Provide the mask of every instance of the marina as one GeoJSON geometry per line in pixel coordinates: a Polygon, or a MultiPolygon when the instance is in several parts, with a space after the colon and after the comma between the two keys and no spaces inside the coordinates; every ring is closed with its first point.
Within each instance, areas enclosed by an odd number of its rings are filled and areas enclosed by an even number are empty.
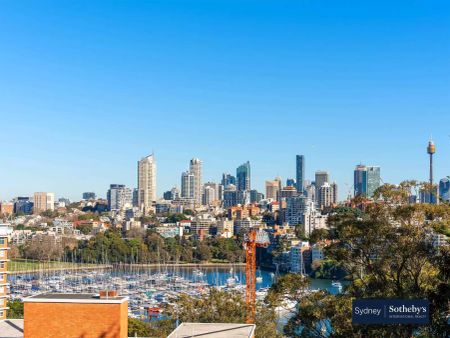
{"type": "MultiPolygon", "coordinates": [[[[241,266],[201,266],[193,267],[171,266],[147,267],[127,265],[125,266],[107,266],[97,269],[46,271],[30,271],[26,273],[9,276],[10,299],[22,299],[26,297],[48,292],[61,293],[91,293],[96,294],[106,290],[115,290],[120,295],[129,297],[129,317],[150,321],[163,318],[163,309],[168,305],[173,304],[177,297],[183,293],[190,296],[198,297],[208,292],[212,287],[228,292],[238,292],[245,296],[245,268],[241,266]]],[[[258,269],[256,290],[257,300],[263,300],[272,284],[276,279],[276,275],[272,272],[258,269]]],[[[333,287],[330,280],[320,280],[312,279],[308,292],[313,292],[320,289],[326,289],[333,293],[333,287]]],[[[296,304],[290,304],[286,308],[291,309],[296,304]]]]}

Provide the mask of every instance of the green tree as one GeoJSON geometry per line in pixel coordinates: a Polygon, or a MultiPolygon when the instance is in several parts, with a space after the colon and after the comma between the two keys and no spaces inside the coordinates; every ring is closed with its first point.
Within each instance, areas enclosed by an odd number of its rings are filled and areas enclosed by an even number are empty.
{"type": "MultiPolygon", "coordinates": [[[[330,222],[336,237],[337,241],[325,249],[326,256],[341,265],[348,273],[352,281],[343,294],[335,296],[320,292],[300,297],[294,297],[298,303],[298,308],[285,327],[285,333],[290,337],[326,336],[333,337],[445,337],[448,329],[447,318],[450,294],[449,250],[448,246],[437,248],[433,246],[433,234],[443,227],[448,227],[450,216],[450,206],[443,205],[409,204],[408,191],[411,187],[406,185],[394,186],[385,185],[376,192],[376,202],[366,205],[363,214],[360,210],[347,208],[335,211],[330,222]],[[371,326],[358,326],[351,323],[351,301],[356,298],[377,298],[428,299],[431,304],[431,325],[416,327],[409,325],[371,326]]],[[[295,295],[296,291],[277,283],[272,288],[272,293],[280,295],[295,295]]]]}
{"type": "Polygon", "coordinates": [[[128,335],[129,337],[133,337],[137,336],[138,337],[146,337],[150,336],[151,330],[150,325],[138,319],[132,318],[128,318],[128,335]]]}
{"type": "Polygon", "coordinates": [[[9,309],[7,312],[8,319],[22,319],[24,316],[24,305],[22,301],[15,299],[17,300],[11,300],[7,302],[7,307],[8,305],[9,309]]]}
{"type": "MultiPolygon", "coordinates": [[[[222,291],[212,288],[208,293],[198,298],[189,296],[185,294],[181,294],[176,301],[174,306],[170,306],[167,310],[168,315],[172,318],[176,318],[183,322],[223,323],[246,323],[247,308],[244,297],[241,293],[231,293],[222,291]]],[[[276,328],[276,317],[273,309],[262,304],[258,304],[255,322],[256,326],[256,337],[261,338],[277,338],[281,337],[276,328]]]]}

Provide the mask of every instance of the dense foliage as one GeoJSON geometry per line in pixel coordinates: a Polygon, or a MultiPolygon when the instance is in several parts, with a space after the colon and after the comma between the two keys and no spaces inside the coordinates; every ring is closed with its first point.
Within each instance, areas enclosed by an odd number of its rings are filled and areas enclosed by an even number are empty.
{"type": "Polygon", "coordinates": [[[326,251],[327,258],[342,266],[349,274],[352,281],[344,294],[334,296],[322,291],[307,295],[300,292],[308,285],[308,280],[298,275],[285,275],[271,289],[268,299],[272,307],[278,305],[287,298],[299,302],[284,330],[287,337],[446,337],[448,330],[447,316],[449,312],[450,286],[450,258],[448,246],[436,247],[434,241],[436,233],[448,231],[450,219],[450,206],[446,204],[437,205],[417,204],[409,204],[407,189],[384,185],[377,193],[378,202],[365,205],[363,214],[359,209],[340,208],[329,221],[336,241],[326,251]],[[361,326],[351,324],[351,303],[354,298],[377,298],[426,299],[430,301],[432,318],[430,325],[417,327],[411,325],[361,326]]]}
{"type": "Polygon", "coordinates": [[[77,247],[69,250],[66,247],[66,255],[69,260],[74,260],[78,262],[125,263],[176,263],[180,262],[193,263],[208,261],[243,262],[244,256],[242,246],[235,239],[219,238],[210,238],[203,241],[197,241],[179,237],[167,238],[161,237],[158,233],[151,231],[122,238],[121,233],[113,230],[109,230],[103,233],[100,233],[88,240],[79,242],[77,247]]]}
{"type": "MultiPolygon", "coordinates": [[[[177,319],[181,322],[223,323],[246,323],[247,309],[244,296],[239,293],[233,293],[222,291],[212,288],[210,291],[199,298],[192,297],[186,294],[180,294],[174,306],[168,308],[168,313],[173,319],[177,319]]],[[[276,317],[273,309],[262,304],[258,304],[257,309],[257,314],[255,319],[256,329],[256,337],[261,338],[277,338],[282,336],[277,331],[276,317]]]]}
{"type": "Polygon", "coordinates": [[[19,300],[12,300],[7,302],[7,306],[9,307],[7,314],[8,319],[22,319],[24,316],[24,303],[19,300]]]}

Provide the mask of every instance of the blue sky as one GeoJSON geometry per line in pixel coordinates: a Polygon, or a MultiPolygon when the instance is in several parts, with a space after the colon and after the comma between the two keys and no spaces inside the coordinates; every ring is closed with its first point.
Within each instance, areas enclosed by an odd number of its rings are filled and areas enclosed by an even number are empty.
{"type": "Polygon", "coordinates": [[[431,134],[437,145],[436,178],[450,174],[450,1],[323,1],[319,0],[227,1],[22,1],[10,0],[0,2],[0,109],[2,156],[0,163],[0,200],[41,191],[51,191],[78,200],[83,191],[94,191],[103,197],[110,183],[123,183],[132,187],[136,186],[136,160],[154,151],[158,159],[158,194],[180,183],[180,173],[187,169],[189,158],[198,157],[204,161],[204,179],[218,181],[222,172],[234,172],[238,165],[249,159],[252,166],[252,186],[263,190],[264,179],[294,177],[296,153],[306,155],[307,178],[312,178],[315,170],[328,170],[340,186],[340,194],[343,198],[352,184],[352,170],[357,163],[381,165],[383,181],[396,182],[410,178],[427,179],[426,144],[431,134]]]}

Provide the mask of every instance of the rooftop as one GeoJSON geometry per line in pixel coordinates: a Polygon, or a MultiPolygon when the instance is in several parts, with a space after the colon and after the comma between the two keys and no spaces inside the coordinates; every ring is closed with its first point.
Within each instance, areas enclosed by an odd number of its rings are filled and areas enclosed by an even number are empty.
{"type": "Polygon", "coordinates": [[[193,338],[197,337],[206,338],[254,338],[255,325],[251,324],[242,324],[220,323],[183,323],[176,328],[167,338],[193,338]]]}
{"type": "Polygon", "coordinates": [[[0,321],[0,333],[2,338],[23,338],[24,336],[23,330],[24,324],[24,320],[22,319],[6,319],[8,320],[4,320],[0,321]]]}
{"type": "Polygon", "coordinates": [[[98,294],[81,294],[59,293],[46,293],[44,294],[40,294],[28,297],[23,299],[23,302],[36,302],[59,303],[121,303],[127,301],[128,297],[119,296],[113,297],[104,298],[100,298],[98,294]]]}

